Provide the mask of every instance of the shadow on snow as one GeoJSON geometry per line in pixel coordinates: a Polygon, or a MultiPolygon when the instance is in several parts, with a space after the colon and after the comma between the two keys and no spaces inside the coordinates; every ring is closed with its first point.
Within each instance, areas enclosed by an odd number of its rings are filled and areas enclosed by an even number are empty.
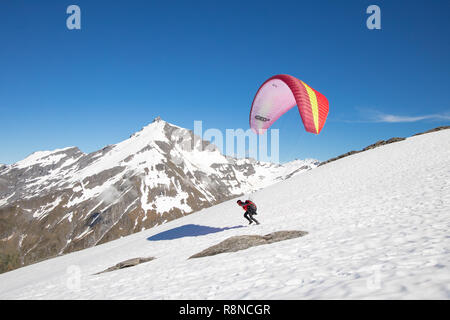
{"type": "Polygon", "coordinates": [[[146,239],[150,241],[167,240],[171,240],[184,237],[189,237],[205,235],[207,234],[221,232],[227,230],[245,227],[242,225],[232,227],[218,228],[206,226],[191,224],[181,226],[156,234],[146,239]]]}

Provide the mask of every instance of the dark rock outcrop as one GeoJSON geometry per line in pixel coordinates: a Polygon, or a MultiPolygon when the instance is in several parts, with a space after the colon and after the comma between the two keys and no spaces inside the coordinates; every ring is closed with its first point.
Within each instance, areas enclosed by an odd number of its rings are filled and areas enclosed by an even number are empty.
{"type": "Polygon", "coordinates": [[[94,274],[94,275],[103,274],[101,273],[109,272],[121,269],[130,267],[135,266],[139,264],[151,261],[155,259],[154,257],[140,257],[136,258],[133,258],[119,263],[109,268],[108,268],[103,271],[94,274]]]}
{"type": "Polygon", "coordinates": [[[247,249],[251,247],[262,245],[295,238],[302,237],[308,233],[304,231],[295,231],[280,231],[271,233],[263,236],[257,235],[250,235],[234,236],[229,238],[190,257],[189,259],[193,258],[197,258],[215,255],[222,253],[234,252],[247,249]]]}
{"type": "Polygon", "coordinates": [[[414,134],[413,136],[416,136],[429,133],[438,131],[443,130],[450,129],[450,126],[439,126],[441,127],[437,127],[421,133],[414,134]]]}

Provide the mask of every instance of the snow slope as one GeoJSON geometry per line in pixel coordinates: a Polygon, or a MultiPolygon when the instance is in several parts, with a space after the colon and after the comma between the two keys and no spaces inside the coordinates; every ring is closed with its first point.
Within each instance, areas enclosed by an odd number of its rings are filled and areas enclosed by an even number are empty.
{"type": "Polygon", "coordinates": [[[296,299],[351,299],[355,298],[396,299],[450,299],[450,138],[450,129],[414,137],[338,160],[253,193],[252,198],[258,205],[260,226],[240,227],[245,221],[240,210],[232,200],[150,229],[104,244],[25,267],[0,275],[0,299],[296,299]],[[310,232],[304,237],[251,248],[244,251],[188,260],[190,256],[233,235],[252,234],[261,235],[280,230],[302,230],[310,232]],[[156,260],[133,267],[99,275],[92,275],[121,261],[140,256],[155,256],[156,260]],[[185,236],[193,233],[199,236],[185,236]]]}

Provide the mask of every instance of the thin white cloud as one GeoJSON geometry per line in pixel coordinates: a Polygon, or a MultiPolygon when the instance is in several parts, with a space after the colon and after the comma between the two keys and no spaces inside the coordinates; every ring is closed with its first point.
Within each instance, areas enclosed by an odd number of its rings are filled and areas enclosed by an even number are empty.
{"type": "Polygon", "coordinates": [[[415,116],[401,115],[397,115],[384,113],[373,109],[363,108],[356,108],[360,115],[360,119],[349,120],[337,119],[333,119],[334,121],[354,123],[403,123],[423,121],[437,121],[450,120],[450,112],[443,113],[439,114],[431,114],[415,116]]]}
{"type": "Polygon", "coordinates": [[[418,116],[400,116],[396,115],[379,113],[373,121],[376,122],[398,123],[405,122],[414,122],[426,120],[450,120],[450,115],[440,114],[434,114],[418,116]]]}

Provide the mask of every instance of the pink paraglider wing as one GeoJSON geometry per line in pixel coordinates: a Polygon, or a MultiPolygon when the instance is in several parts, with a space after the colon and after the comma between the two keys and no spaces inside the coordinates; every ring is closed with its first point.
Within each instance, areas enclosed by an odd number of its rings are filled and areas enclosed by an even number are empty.
{"type": "Polygon", "coordinates": [[[298,79],[289,75],[277,75],[266,80],[255,95],[250,113],[250,126],[253,131],[258,134],[262,134],[282,115],[296,105],[297,105],[306,131],[313,133],[318,134],[322,129],[328,114],[328,101],[323,95],[298,79]]]}

